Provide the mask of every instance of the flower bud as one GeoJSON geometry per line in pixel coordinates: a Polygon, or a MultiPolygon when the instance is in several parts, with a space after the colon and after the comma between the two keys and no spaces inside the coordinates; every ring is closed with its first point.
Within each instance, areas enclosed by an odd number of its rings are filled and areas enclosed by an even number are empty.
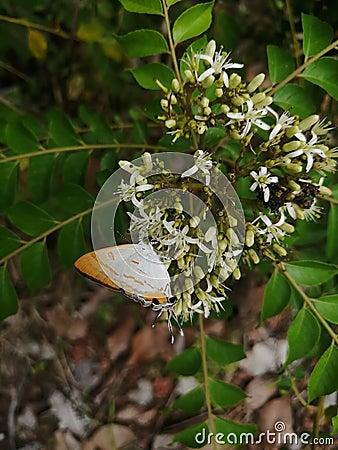
{"type": "Polygon", "coordinates": [[[302,166],[297,164],[289,163],[291,164],[286,165],[286,167],[288,170],[289,171],[296,174],[296,173],[300,173],[302,170],[302,166]]]}
{"type": "Polygon", "coordinates": [[[207,116],[209,116],[212,112],[211,108],[210,107],[206,107],[205,109],[204,107],[203,113],[207,116]]]}
{"type": "Polygon", "coordinates": [[[139,169],[136,166],[130,162],[125,160],[121,160],[120,162],[119,160],[119,166],[124,170],[131,174],[137,170],[139,169]]]}
{"type": "Polygon", "coordinates": [[[151,170],[153,166],[152,162],[152,158],[149,152],[145,152],[142,156],[143,162],[147,170],[151,170]]]}
{"type": "Polygon", "coordinates": [[[253,231],[254,230],[248,229],[246,233],[245,239],[245,243],[247,247],[249,247],[253,246],[255,239],[255,235],[253,231]]]}
{"type": "Polygon", "coordinates": [[[297,204],[293,204],[294,209],[296,213],[297,218],[301,220],[304,220],[305,216],[303,211],[297,204]]]}
{"type": "Polygon", "coordinates": [[[272,247],[273,247],[274,251],[280,256],[282,256],[282,257],[287,255],[287,251],[282,247],[278,244],[274,243],[272,247]]]}
{"type": "Polygon", "coordinates": [[[319,116],[317,115],[310,115],[310,116],[306,118],[299,123],[298,127],[300,131],[306,131],[310,129],[319,119],[319,116]]]}
{"type": "Polygon", "coordinates": [[[228,105],[224,104],[222,104],[220,110],[221,108],[221,112],[224,114],[226,114],[230,111],[230,107],[228,105]]]}
{"type": "Polygon", "coordinates": [[[252,96],[252,101],[254,104],[255,105],[261,102],[265,99],[266,96],[267,95],[262,92],[258,93],[257,93],[252,96]]]}
{"type": "Polygon", "coordinates": [[[301,190],[301,186],[293,180],[291,180],[288,182],[288,186],[294,191],[299,191],[301,190]]]}
{"type": "Polygon", "coordinates": [[[155,82],[160,88],[164,93],[168,93],[169,92],[168,88],[166,88],[156,77],[154,80],[155,82]]]}
{"type": "Polygon", "coordinates": [[[233,73],[230,75],[229,82],[229,89],[235,89],[237,87],[241,84],[241,77],[237,73],[233,73]]]}
{"type": "Polygon", "coordinates": [[[273,99],[271,96],[265,96],[265,97],[262,101],[258,102],[255,104],[256,108],[264,108],[272,103],[273,99]]]}
{"type": "Polygon", "coordinates": [[[209,102],[210,102],[208,98],[207,97],[203,97],[200,102],[200,105],[204,108],[208,107],[209,106],[209,102]]]}
{"type": "Polygon", "coordinates": [[[162,109],[166,111],[168,110],[168,100],[166,99],[161,99],[160,104],[162,109]]]}
{"type": "Polygon", "coordinates": [[[332,196],[332,190],[325,186],[320,186],[319,189],[319,193],[322,195],[328,196],[332,196]]]}
{"type": "Polygon", "coordinates": [[[165,121],[165,126],[170,129],[175,127],[176,125],[176,120],[172,119],[169,119],[165,121]]]}
{"type": "Polygon", "coordinates": [[[249,249],[248,252],[249,256],[254,264],[258,264],[260,261],[259,257],[255,251],[254,249],[249,249]]]}
{"type": "Polygon", "coordinates": [[[172,81],[171,85],[174,92],[176,92],[176,93],[180,91],[180,86],[179,82],[175,77],[172,81]]]}
{"type": "Polygon", "coordinates": [[[287,143],[282,146],[284,152],[289,152],[297,150],[303,145],[302,142],[298,141],[292,141],[287,143]]]}
{"type": "Polygon", "coordinates": [[[195,228],[199,225],[200,221],[200,217],[196,216],[195,216],[191,218],[189,222],[191,227],[194,228],[195,228]]]}
{"type": "Polygon", "coordinates": [[[211,58],[213,58],[214,55],[216,50],[216,44],[215,40],[210,40],[207,45],[206,48],[205,53],[211,58]]]}
{"type": "Polygon", "coordinates": [[[189,70],[185,70],[184,73],[186,77],[190,83],[194,83],[195,80],[194,77],[193,73],[189,70]]]}
{"type": "Polygon", "coordinates": [[[264,81],[265,77],[265,74],[263,73],[259,73],[261,74],[256,75],[247,87],[248,92],[251,93],[255,91],[264,81]]]}
{"type": "Polygon", "coordinates": [[[243,97],[237,96],[232,99],[232,103],[236,106],[240,106],[244,104],[245,103],[245,99],[243,97]]]}
{"type": "Polygon", "coordinates": [[[238,265],[234,270],[232,274],[235,280],[239,280],[241,277],[241,273],[239,267],[238,269],[238,265]]]}
{"type": "Polygon", "coordinates": [[[204,89],[208,89],[209,88],[213,85],[215,78],[213,75],[210,75],[202,81],[202,86],[204,89]]]}
{"type": "Polygon", "coordinates": [[[280,228],[288,234],[292,234],[295,230],[294,226],[286,222],[284,222],[284,223],[280,225],[280,228]]]}
{"type": "Polygon", "coordinates": [[[218,99],[219,98],[223,96],[223,92],[222,88],[217,88],[215,91],[215,95],[218,99]]]}

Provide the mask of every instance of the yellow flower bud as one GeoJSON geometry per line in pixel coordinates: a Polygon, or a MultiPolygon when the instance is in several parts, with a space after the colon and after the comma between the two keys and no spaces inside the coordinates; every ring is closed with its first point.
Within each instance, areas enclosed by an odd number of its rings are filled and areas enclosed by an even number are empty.
{"type": "Polygon", "coordinates": [[[281,256],[282,256],[282,257],[287,255],[287,251],[282,247],[278,244],[274,243],[276,244],[273,244],[273,248],[276,253],[281,256]]]}
{"type": "Polygon", "coordinates": [[[258,264],[260,261],[259,257],[255,251],[254,249],[249,249],[248,252],[249,256],[254,264],[258,264]]]}
{"type": "Polygon", "coordinates": [[[248,229],[246,233],[245,239],[245,243],[247,247],[251,247],[254,243],[255,237],[255,235],[253,231],[254,230],[248,229]]]}

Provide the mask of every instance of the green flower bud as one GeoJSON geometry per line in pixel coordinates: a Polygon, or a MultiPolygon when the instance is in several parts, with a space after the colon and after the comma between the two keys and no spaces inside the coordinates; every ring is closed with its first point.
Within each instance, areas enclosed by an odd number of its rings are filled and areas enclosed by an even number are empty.
{"type": "Polygon", "coordinates": [[[190,83],[194,83],[195,80],[194,77],[193,73],[189,70],[185,70],[184,73],[186,77],[190,83]]]}
{"type": "Polygon", "coordinates": [[[248,252],[249,256],[254,264],[258,264],[260,261],[259,257],[255,251],[254,249],[249,249],[248,252]]]}
{"type": "Polygon", "coordinates": [[[261,74],[256,75],[247,87],[248,92],[251,93],[253,92],[263,83],[265,79],[265,74],[263,73],[259,73],[261,74]]]}
{"type": "Polygon", "coordinates": [[[205,52],[206,54],[212,58],[213,58],[214,55],[216,50],[216,44],[215,40],[210,40],[207,45],[205,52]]]}
{"type": "Polygon", "coordinates": [[[241,83],[241,76],[236,73],[232,73],[229,78],[229,89],[234,89],[240,85],[241,83]]]}
{"type": "Polygon", "coordinates": [[[284,222],[281,226],[280,224],[280,228],[288,234],[292,234],[295,230],[295,227],[292,225],[286,222],[284,222]]]}
{"type": "Polygon", "coordinates": [[[254,104],[255,105],[261,102],[266,98],[266,93],[265,95],[262,91],[261,93],[257,93],[252,96],[252,101],[254,104]]]}
{"type": "Polygon", "coordinates": [[[174,92],[176,92],[176,93],[180,91],[180,86],[179,82],[175,77],[172,81],[171,85],[174,92]]]}
{"type": "Polygon", "coordinates": [[[258,102],[254,105],[258,108],[263,108],[271,104],[273,100],[274,99],[270,96],[265,96],[265,98],[260,102],[258,102]]]}
{"type": "Polygon", "coordinates": [[[224,114],[226,114],[230,111],[230,107],[228,105],[224,104],[222,104],[220,110],[221,108],[221,112],[224,114]]]}
{"type": "Polygon", "coordinates": [[[191,227],[194,228],[195,228],[199,225],[200,221],[200,217],[196,216],[195,216],[191,218],[189,222],[191,227]]]}
{"type": "Polygon", "coordinates": [[[301,141],[292,141],[287,143],[282,146],[283,151],[288,152],[294,151],[297,150],[303,145],[301,141]]]}
{"type": "Polygon", "coordinates": [[[296,213],[297,218],[301,220],[305,220],[303,219],[305,218],[303,210],[296,204],[293,204],[294,209],[296,213]]]}
{"type": "Polygon", "coordinates": [[[209,116],[212,112],[211,108],[210,107],[206,107],[205,109],[204,107],[203,113],[207,116],[209,116]]]}
{"type": "Polygon", "coordinates": [[[170,129],[175,127],[176,125],[176,120],[172,119],[167,119],[165,122],[165,126],[170,129]]]}
{"type": "Polygon", "coordinates": [[[247,247],[249,247],[253,246],[255,239],[255,235],[253,231],[254,230],[248,229],[246,233],[245,239],[245,243],[247,247]]]}
{"type": "Polygon", "coordinates": [[[223,92],[222,88],[218,88],[215,90],[215,94],[217,98],[219,98],[223,96],[223,92]]]}
{"type": "Polygon", "coordinates": [[[204,108],[208,107],[209,105],[210,100],[206,97],[203,97],[200,102],[201,107],[204,108]]]}
{"type": "Polygon", "coordinates": [[[151,170],[153,166],[152,161],[152,160],[151,156],[149,152],[145,152],[142,156],[143,162],[147,170],[151,170]]]}
{"type": "Polygon", "coordinates": [[[202,86],[205,90],[206,89],[210,88],[213,84],[215,80],[215,77],[212,75],[210,75],[202,81],[202,86]]]}
{"type": "Polygon", "coordinates": [[[238,265],[234,270],[232,274],[234,279],[238,281],[241,277],[241,273],[239,267],[238,269],[238,265]]]}
{"type": "Polygon", "coordinates": [[[286,136],[289,138],[293,137],[295,134],[299,132],[299,130],[298,126],[294,125],[286,129],[286,136]]]}
{"type": "Polygon", "coordinates": [[[168,93],[169,92],[168,88],[165,87],[159,80],[155,78],[154,80],[155,82],[160,88],[164,93],[168,93]]]}
{"type": "Polygon", "coordinates": [[[291,164],[286,165],[286,167],[288,170],[289,171],[296,174],[296,173],[300,173],[302,170],[302,166],[297,164],[289,163],[291,164]]]}
{"type": "Polygon", "coordinates": [[[319,119],[319,116],[317,115],[310,115],[310,116],[306,118],[299,123],[298,127],[300,131],[306,131],[310,129],[319,119]]]}
{"type": "Polygon", "coordinates": [[[325,186],[320,186],[319,189],[319,193],[322,195],[328,196],[332,196],[332,190],[325,186]]]}
{"type": "Polygon", "coordinates": [[[235,97],[233,97],[232,102],[234,105],[238,107],[244,104],[245,103],[245,99],[243,97],[237,96],[235,97]]]}
{"type": "Polygon", "coordinates": [[[299,191],[301,188],[301,186],[293,180],[291,180],[288,182],[288,186],[294,191],[299,191]]]}
{"type": "Polygon", "coordinates": [[[272,247],[273,247],[274,251],[280,256],[282,256],[282,257],[287,255],[287,251],[282,247],[278,244],[274,243],[272,247]]]}

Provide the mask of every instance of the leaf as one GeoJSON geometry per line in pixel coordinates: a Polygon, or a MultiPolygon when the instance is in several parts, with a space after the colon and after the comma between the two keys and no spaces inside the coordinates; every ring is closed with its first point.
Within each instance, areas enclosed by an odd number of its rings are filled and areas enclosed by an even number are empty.
{"type": "Polygon", "coordinates": [[[316,308],[321,315],[328,321],[335,324],[338,324],[338,294],[336,294],[332,295],[324,296],[314,300],[313,302],[316,308]]]}
{"type": "Polygon", "coordinates": [[[116,38],[123,48],[129,57],[133,58],[140,57],[150,56],[168,52],[168,46],[166,41],[162,34],[155,30],[149,30],[143,29],[131,32],[123,36],[116,36],[116,38]]]}
{"type": "Polygon", "coordinates": [[[97,42],[101,41],[105,32],[101,22],[97,17],[93,17],[88,21],[82,22],[79,26],[77,32],[77,37],[81,40],[87,42],[97,42]]]}
{"type": "Polygon", "coordinates": [[[37,236],[52,228],[56,223],[53,217],[45,211],[37,206],[27,201],[22,202],[18,203],[11,207],[8,212],[8,217],[12,224],[25,233],[31,236],[37,236]]]}
{"type": "Polygon", "coordinates": [[[292,114],[299,115],[302,119],[310,115],[316,111],[316,106],[308,92],[302,87],[291,83],[284,86],[275,93],[274,98],[274,103],[284,109],[292,112],[292,114]]]}
{"type": "Polygon", "coordinates": [[[289,302],[291,293],[290,290],[290,286],[285,276],[280,273],[281,272],[275,271],[267,283],[264,295],[262,311],[261,316],[261,320],[263,321],[278,314],[286,307],[289,302]]]}
{"type": "Polygon", "coordinates": [[[49,127],[50,134],[53,140],[58,146],[63,147],[74,146],[79,145],[79,139],[75,132],[73,127],[68,117],[60,110],[52,111],[49,127]]]}
{"type": "Polygon", "coordinates": [[[18,298],[15,290],[8,274],[7,268],[4,266],[0,266],[0,320],[4,320],[7,317],[14,314],[18,311],[18,298]]]}
{"type": "Polygon", "coordinates": [[[201,448],[205,446],[208,442],[209,430],[207,424],[204,422],[197,424],[187,428],[180,432],[175,435],[172,442],[179,442],[191,448],[201,448]]]}
{"type": "Polygon", "coordinates": [[[173,402],[173,407],[178,408],[190,413],[195,413],[199,412],[204,405],[205,401],[204,391],[203,391],[202,387],[198,386],[193,389],[185,394],[181,396],[173,402]]]}
{"type": "Polygon", "coordinates": [[[331,204],[328,216],[327,234],[326,251],[326,256],[333,262],[338,262],[338,241],[337,237],[338,233],[338,205],[331,204]]]}
{"type": "Polygon", "coordinates": [[[161,88],[155,83],[155,79],[159,80],[165,87],[171,87],[171,82],[175,76],[174,72],[167,66],[163,64],[159,63],[149,63],[151,64],[144,65],[135,69],[131,70],[132,74],[139,85],[145,89],[154,90],[160,90],[161,88]]]}
{"type": "Polygon", "coordinates": [[[169,7],[183,0],[166,0],[166,3],[168,7],[169,7]]]}
{"type": "Polygon", "coordinates": [[[300,284],[306,286],[314,286],[324,283],[333,277],[338,273],[338,269],[335,265],[317,261],[306,260],[302,261],[298,261],[286,264],[287,270],[295,281],[300,284]]]}
{"type": "Polygon", "coordinates": [[[212,12],[214,1],[210,1],[212,2],[201,3],[191,7],[183,12],[176,20],[173,26],[173,37],[175,44],[177,44],[183,41],[199,35],[206,31],[210,27],[212,20],[212,12]]]}
{"type": "Polygon", "coordinates": [[[211,380],[210,383],[210,396],[213,403],[223,408],[226,408],[235,404],[247,397],[244,391],[238,387],[231,384],[225,383],[221,381],[211,380]]]}
{"type": "Polygon", "coordinates": [[[246,357],[242,345],[234,344],[230,342],[227,342],[217,338],[212,337],[208,337],[206,341],[206,352],[208,357],[217,363],[222,366],[238,361],[246,357]]]}
{"type": "Polygon", "coordinates": [[[186,376],[190,376],[195,374],[199,369],[201,365],[201,354],[199,349],[195,347],[187,349],[178,355],[167,364],[167,369],[175,372],[181,375],[186,376]]]}
{"type": "Polygon", "coordinates": [[[291,325],[288,332],[288,337],[289,351],[286,363],[284,364],[288,365],[295,360],[308,355],[318,343],[320,336],[321,329],[317,320],[309,310],[303,307],[298,313],[291,325]]]}
{"type": "Polygon", "coordinates": [[[329,45],[333,37],[333,29],[328,23],[324,22],[317,18],[317,17],[302,13],[301,17],[302,21],[303,35],[303,50],[306,57],[312,56],[318,53],[322,50],[329,45]]]}
{"type": "Polygon", "coordinates": [[[32,159],[30,160],[28,169],[27,174],[27,182],[30,195],[32,199],[36,202],[41,202],[47,199],[50,189],[51,178],[54,166],[55,160],[55,155],[47,154],[32,159]]]}
{"type": "Polygon", "coordinates": [[[38,152],[40,149],[40,145],[38,140],[32,132],[22,124],[18,122],[12,122],[7,125],[5,133],[7,145],[17,154],[21,154],[34,152],[38,152]]]}
{"type": "Polygon", "coordinates": [[[47,41],[45,35],[41,32],[37,30],[34,30],[29,28],[28,31],[28,46],[31,53],[36,59],[44,59],[46,55],[47,51],[47,41]]]}
{"type": "Polygon", "coordinates": [[[127,11],[142,14],[153,14],[162,15],[162,8],[161,1],[159,0],[119,0],[120,2],[127,11]]]}
{"type": "Polygon", "coordinates": [[[90,153],[87,151],[80,151],[75,153],[70,154],[65,160],[63,164],[62,171],[63,176],[65,181],[69,183],[73,183],[83,185],[85,182],[85,178],[89,161],[90,153]]]}
{"type": "Polygon", "coordinates": [[[215,431],[217,443],[221,445],[227,444],[232,446],[241,445],[255,444],[255,436],[258,432],[257,426],[254,424],[242,424],[218,417],[216,417],[214,422],[215,424],[215,431]]]}
{"type": "Polygon", "coordinates": [[[268,64],[269,72],[272,83],[276,83],[283,80],[291,73],[295,70],[295,62],[293,58],[289,53],[275,45],[268,45],[267,50],[268,64]]]}
{"type": "Polygon", "coordinates": [[[0,240],[1,244],[0,249],[0,259],[8,255],[19,247],[21,242],[19,237],[13,232],[7,228],[1,225],[0,226],[0,240]]]}
{"type": "Polygon", "coordinates": [[[3,163],[0,163],[0,211],[2,211],[12,204],[15,198],[17,190],[18,172],[18,165],[14,162],[7,162],[3,163]]]}
{"type": "Polygon", "coordinates": [[[21,257],[21,271],[24,279],[29,289],[33,292],[41,288],[49,283],[51,278],[49,262],[47,250],[46,246],[44,242],[37,242],[26,249],[22,252],[21,257]]]}
{"type": "Polygon", "coordinates": [[[308,81],[323,88],[326,92],[336,100],[338,100],[338,85],[337,81],[338,65],[338,60],[332,57],[322,57],[311,64],[303,71],[302,77],[308,81]]]}
{"type": "Polygon", "coordinates": [[[63,188],[58,192],[57,197],[61,204],[63,209],[69,213],[74,214],[80,213],[93,207],[94,203],[94,198],[84,189],[78,185],[68,183],[63,186],[63,188]]]}
{"type": "Polygon", "coordinates": [[[336,417],[332,417],[332,427],[333,425],[332,435],[334,435],[338,433],[338,415],[334,416],[336,417]]]}
{"type": "Polygon", "coordinates": [[[58,253],[62,261],[67,268],[71,267],[77,258],[86,252],[86,245],[83,231],[82,222],[78,220],[65,225],[62,229],[59,235],[58,240],[58,253]]]}
{"type": "Polygon", "coordinates": [[[332,343],[329,348],[324,352],[320,359],[317,363],[312,372],[310,376],[308,386],[309,399],[310,403],[314,398],[321,396],[330,394],[338,389],[338,379],[337,375],[338,371],[338,348],[332,343]]]}

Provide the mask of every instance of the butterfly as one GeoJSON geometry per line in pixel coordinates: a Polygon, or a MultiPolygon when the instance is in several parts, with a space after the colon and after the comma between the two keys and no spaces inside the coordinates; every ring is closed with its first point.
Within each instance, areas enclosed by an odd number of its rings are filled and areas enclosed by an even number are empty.
{"type": "Polygon", "coordinates": [[[168,312],[168,326],[173,340],[172,326],[170,320],[172,314],[177,324],[178,322],[176,315],[173,308],[178,300],[172,295],[170,285],[170,277],[165,265],[159,256],[150,245],[144,244],[124,244],[100,249],[83,255],[76,260],[74,264],[75,268],[83,275],[92,280],[102,285],[115,290],[122,290],[126,296],[146,307],[150,307],[159,313],[153,325],[163,312],[168,312]]]}

